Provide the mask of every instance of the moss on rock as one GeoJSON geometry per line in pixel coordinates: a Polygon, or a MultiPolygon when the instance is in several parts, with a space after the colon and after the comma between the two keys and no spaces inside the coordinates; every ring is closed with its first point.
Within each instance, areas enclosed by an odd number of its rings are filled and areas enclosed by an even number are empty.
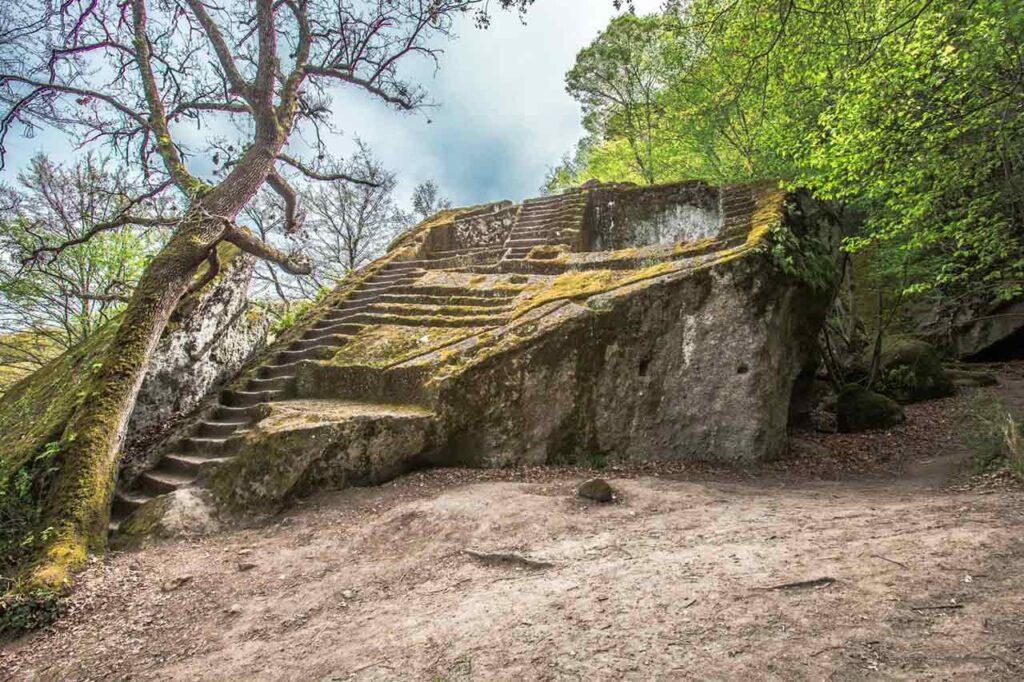
{"type": "Polygon", "coordinates": [[[907,337],[896,337],[886,342],[883,346],[881,358],[879,379],[877,387],[878,391],[902,403],[911,403],[950,396],[956,392],[955,384],[943,366],[937,351],[931,344],[918,339],[907,337]]]}
{"type": "Polygon", "coordinates": [[[905,414],[899,404],[886,396],[869,390],[857,384],[852,384],[843,388],[838,395],[836,406],[837,425],[840,432],[852,433],[876,429],[884,429],[903,423],[905,419],[905,414]]]}

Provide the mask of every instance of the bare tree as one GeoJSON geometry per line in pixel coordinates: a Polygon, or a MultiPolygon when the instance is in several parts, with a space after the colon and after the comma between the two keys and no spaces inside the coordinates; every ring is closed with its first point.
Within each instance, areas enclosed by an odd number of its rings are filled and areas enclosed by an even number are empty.
{"type": "MultiPolygon", "coordinates": [[[[36,155],[19,178],[20,188],[0,187],[5,209],[0,215],[0,333],[0,347],[8,359],[27,367],[38,367],[55,354],[78,344],[107,322],[126,303],[151,253],[158,247],[160,235],[153,234],[153,228],[125,225],[83,241],[82,237],[94,226],[122,213],[126,203],[139,194],[123,170],[92,154],[88,154],[71,168],[53,163],[45,155],[36,155]],[[20,265],[26,256],[52,243],[64,248],[36,261],[31,269],[20,265]]],[[[137,213],[153,218],[172,210],[165,200],[151,200],[136,208],[137,213]]]]}
{"type": "MultiPolygon", "coordinates": [[[[286,230],[300,228],[299,198],[280,170],[285,167],[317,180],[372,181],[340,175],[303,160],[285,144],[299,132],[320,145],[330,107],[329,88],[353,87],[400,110],[412,110],[426,102],[423,89],[403,78],[399,66],[410,57],[438,58],[438,39],[450,35],[457,16],[475,13],[481,24],[488,4],[483,0],[227,0],[217,3],[207,0],[22,0],[6,17],[9,26],[34,27],[0,44],[0,100],[7,106],[0,119],[0,149],[14,130],[30,133],[43,124],[63,129],[83,144],[100,144],[134,163],[150,182],[146,194],[173,189],[183,197],[183,210],[170,221],[169,240],[148,266],[126,307],[108,356],[64,430],[57,473],[43,515],[52,531],[42,559],[24,585],[58,587],[67,583],[69,569],[81,564],[87,551],[105,547],[111,493],[125,427],[154,348],[180,297],[218,274],[217,245],[224,240],[293,274],[309,273],[310,265],[263,241],[234,221],[264,183],[284,201],[286,230]],[[210,183],[195,174],[192,162],[207,133],[228,128],[238,131],[221,179],[210,183]],[[210,262],[202,283],[192,281],[202,263],[210,262]]],[[[95,235],[125,224],[154,224],[129,210],[89,231],[95,235]]],[[[497,6],[526,8],[533,0],[498,0],[497,6]]],[[[59,245],[40,248],[26,263],[59,249],[59,245]]]]}
{"type": "Polygon", "coordinates": [[[308,212],[303,250],[317,263],[323,264],[319,271],[321,285],[329,285],[378,256],[408,221],[395,200],[396,177],[379,163],[361,142],[358,150],[351,162],[337,168],[338,172],[371,180],[373,184],[355,184],[338,181],[309,186],[303,194],[304,202],[308,212]]]}
{"type": "Polygon", "coordinates": [[[287,306],[296,301],[313,299],[320,291],[334,286],[349,273],[380,256],[389,243],[411,220],[398,206],[395,197],[396,177],[379,163],[365,144],[360,141],[355,155],[347,162],[328,160],[324,164],[331,172],[367,179],[370,183],[353,183],[342,180],[319,183],[306,183],[296,188],[306,215],[301,230],[287,235],[284,229],[284,207],[265,191],[245,209],[245,216],[261,239],[285,249],[303,253],[314,267],[309,276],[291,276],[265,264],[256,269],[254,289],[259,296],[274,295],[287,306]]]}
{"type": "Polygon", "coordinates": [[[421,221],[425,220],[441,210],[451,208],[451,201],[447,198],[442,196],[438,184],[432,180],[427,180],[417,185],[414,189],[412,197],[413,214],[415,218],[421,221]]]}

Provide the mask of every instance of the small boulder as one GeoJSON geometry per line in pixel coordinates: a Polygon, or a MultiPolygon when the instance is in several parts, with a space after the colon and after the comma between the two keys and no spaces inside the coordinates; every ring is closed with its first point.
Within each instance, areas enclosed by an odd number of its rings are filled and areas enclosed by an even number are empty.
{"type": "Polygon", "coordinates": [[[178,537],[200,536],[214,532],[220,528],[220,524],[215,515],[215,511],[203,490],[192,488],[182,488],[167,494],[158,496],[146,502],[122,523],[114,540],[115,547],[123,549],[141,547],[151,540],[178,537]]]}
{"type": "Polygon", "coordinates": [[[878,391],[901,403],[911,403],[955,395],[956,389],[953,380],[943,366],[939,355],[934,346],[922,340],[906,337],[897,337],[886,342],[882,349],[878,387],[878,391]]]}
{"type": "Polygon", "coordinates": [[[852,433],[875,429],[883,429],[903,423],[906,417],[901,406],[889,397],[869,390],[859,385],[852,384],[845,387],[839,394],[837,401],[837,429],[843,433],[852,433]]]}
{"type": "Polygon", "coordinates": [[[947,369],[947,372],[957,387],[973,388],[980,387],[988,387],[998,385],[998,380],[995,374],[989,372],[958,369],[947,369]]]}
{"type": "Polygon", "coordinates": [[[611,503],[614,499],[614,492],[610,485],[604,480],[600,478],[593,478],[579,485],[576,491],[579,497],[596,501],[600,503],[611,503]]]}
{"type": "Polygon", "coordinates": [[[166,592],[170,592],[174,591],[192,581],[192,576],[188,575],[183,575],[167,579],[168,580],[163,581],[160,587],[161,591],[166,592]]]}

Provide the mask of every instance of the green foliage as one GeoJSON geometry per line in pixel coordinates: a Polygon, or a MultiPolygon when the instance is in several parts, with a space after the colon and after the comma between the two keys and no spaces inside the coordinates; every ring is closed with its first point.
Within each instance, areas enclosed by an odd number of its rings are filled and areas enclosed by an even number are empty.
{"type": "Polygon", "coordinates": [[[817,235],[800,237],[790,228],[780,225],[776,225],[769,228],[771,256],[781,271],[808,284],[816,291],[828,291],[833,287],[835,278],[835,262],[830,248],[826,241],[826,235],[817,235]]]}
{"type": "Polygon", "coordinates": [[[974,394],[969,402],[967,412],[968,424],[963,435],[965,443],[973,452],[972,463],[976,472],[980,473],[990,471],[1007,471],[1019,481],[1024,482],[1024,425],[1016,419],[995,394],[988,391],[979,391],[974,394]]]}
{"type": "Polygon", "coordinates": [[[33,458],[22,466],[0,479],[0,574],[11,573],[43,543],[50,537],[51,529],[40,527],[43,499],[55,472],[54,462],[61,449],[61,442],[54,441],[44,444],[33,458]]]}
{"type": "Polygon", "coordinates": [[[26,170],[19,175],[19,188],[0,187],[0,199],[11,208],[0,213],[0,251],[7,255],[0,264],[0,332],[12,332],[0,337],[0,352],[20,365],[33,369],[88,337],[119,313],[163,237],[158,229],[125,225],[92,233],[96,227],[118,216],[131,205],[134,216],[155,217],[170,206],[156,199],[137,206],[128,203],[135,190],[122,169],[113,168],[112,163],[89,154],[71,166],[58,165],[42,155],[34,157],[26,170]]]}
{"type": "Polygon", "coordinates": [[[64,612],[64,603],[59,594],[51,590],[39,588],[23,593],[0,596],[0,640],[12,638],[29,631],[44,627],[55,621],[64,612]]]}
{"type": "Polygon", "coordinates": [[[290,304],[281,315],[273,324],[270,329],[270,334],[275,338],[285,331],[291,328],[300,320],[312,309],[318,305],[325,297],[331,293],[332,289],[328,287],[323,287],[317,292],[316,296],[312,299],[301,300],[290,304]]]}
{"type": "Polygon", "coordinates": [[[698,0],[669,3],[658,16],[617,20],[579,56],[566,81],[583,106],[588,136],[548,178],[552,189],[594,179],[649,182],[641,160],[657,170],[658,182],[697,178],[720,184],[768,177],[814,189],[818,197],[837,200],[866,218],[846,244],[848,251],[873,250],[870,265],[876,281],[904,294],[1005,301],[1024,292],[1024,8],[1004,0],[864,0],[823,0],[764,2],[760,0],[698,0]],[[631,82],[622,72],[639,72],[641,81],[655,84],[649,106],[621,85],[611,89],[622,96],[599,99],[582,84],[631,82]],[[641,31],[646,44],[631,51],[615,46],[634,45],[641,31]]]}

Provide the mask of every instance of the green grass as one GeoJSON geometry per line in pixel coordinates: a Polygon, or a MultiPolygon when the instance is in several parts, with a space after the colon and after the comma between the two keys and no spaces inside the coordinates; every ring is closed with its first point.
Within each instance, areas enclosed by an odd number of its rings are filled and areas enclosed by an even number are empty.
{"type": "Polygon", "coordinates": [[[1020,482],[1024,482],[1024,424],[1009,411],[998,397],[990,392],[977,392],[968,405],[968,424],[964,433],[965,442],[972,452],[972,466],[976,472],[1006,471],[1020,482]]]}

